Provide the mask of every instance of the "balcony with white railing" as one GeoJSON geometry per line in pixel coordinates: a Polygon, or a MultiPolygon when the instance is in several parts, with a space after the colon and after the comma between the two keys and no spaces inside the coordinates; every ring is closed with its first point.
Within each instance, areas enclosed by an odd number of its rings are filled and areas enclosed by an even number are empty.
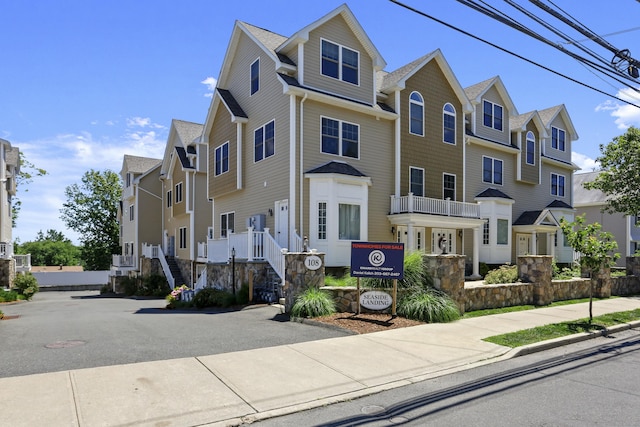
{"type": "Polygon", "coordinates": [[[10,259],[14,255],[13,248],[13,244],[11,243],[4,242],[0,242],[0,259],[10,259]]]}
{"type": "Polygon", "coordinates": [[[406,196],[391,196],[391,207],[390,214],[411,213],[416,213],[467,218],[480,218],[479,204],[472,203],[453,201],[449,199],[439,199],[416,196],[410,193],[406,196]]]}
{"type": "Polygon", "coordinates": [[[152,259],[159,258],[160,249],[160,245],[150,245],[146,243],[142,243],[142,256],[152,259]]]}
{"type": "Polygon", "coordinates": [[[16,271],[20,272],[24,272],[31,271],[31,256],[30,254],[27,254],[23,255],[14,255],[14,257],[16,265],[16,271]]]}
{"type": "Polygon", "coordinates": [[[112,255],[112,266],[113,266],[119,269],[128,268],[132,269],[136,268],[136,257],[133,255],[112,255]]]}

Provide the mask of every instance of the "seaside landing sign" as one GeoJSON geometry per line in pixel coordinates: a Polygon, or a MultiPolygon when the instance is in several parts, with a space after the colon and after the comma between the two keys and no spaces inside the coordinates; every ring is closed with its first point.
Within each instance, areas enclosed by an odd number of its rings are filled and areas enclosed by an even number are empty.
{"type": "Polygon", "coordinates": [[[397,280],[403,278],[404,268],[404,243],[357,242],[351,242],[351,276],[357,278],[358,296],[358,315],[360,311],[360,306],[373,310],[383,310],[392,305],[392,317],[396,317],[397,280]],[[360,277],[367,277],[381,279],[393,279],[393,295],[379,291],[369,291],[360,295],[360,277]]]}

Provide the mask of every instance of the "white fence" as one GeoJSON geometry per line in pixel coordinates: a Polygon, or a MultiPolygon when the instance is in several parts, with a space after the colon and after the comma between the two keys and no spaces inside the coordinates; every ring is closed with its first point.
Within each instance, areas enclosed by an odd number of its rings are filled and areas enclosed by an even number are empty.
{"type": "Polygon", "coordinates": [[[108,285],[110,270],[104,270],[102,271],[62,272],[34,272],[32,273],[38,282],[39,287],[56,286],[67,286],[90,285],[108,285]]]}

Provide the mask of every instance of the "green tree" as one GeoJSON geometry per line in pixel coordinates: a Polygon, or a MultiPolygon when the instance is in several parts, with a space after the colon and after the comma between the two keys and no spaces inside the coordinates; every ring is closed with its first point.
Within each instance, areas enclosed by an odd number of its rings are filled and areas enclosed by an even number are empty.
{"type": "Polygon", "coordinates": [[[575,218],[574,222],[568,222],[564,217],[560,219],[560,226],[569,244],[574,250],[580,254],[579,264],[590,272],[591,280],[589,298],[589,323],[591,323],[593,318],[592,302],[594,283],[594,275],[598,273],[603,267],[611,267],[620,255],[619,253],[614,253],[618,246],[612,234],[601,230],[601,226],[599,223],[585,224],[585,214],[575,218]]]}
{"type": "MultiPolygon", "coordinates": [[[[24,189],[24,193],[28,191],[27,185],[31,183],[34,177],[39,177],[47,175],[47,171],[41,168],[38,168],[32,163],[27,160],[22,152],[19,152],[19,161],[20,169],[16,181],[16,188],[18,192],[24,189]]],[[[12,202],[12,227],[16,227],[17,221],[22,204],[21,200],[16,195],[12,202]]]]}
{"type": "Polygon", "coordinates": [[[109,268],[111,263],[111,254],[120,253],[119,238],[119,227],[117,219],[117,211],[122,191],[119,175],[110,170],[98,171],[91,169],[83,175],[81,185],[76,184],[66,187],[65,194],[67,199],[61,210],[61,218],[68,228],[74,230],[79,234],[82,245],[82,258],[88,270],[104,270],[109,268]]]}
{"type": "Polygon", "coordinates": [[[584,188],[602,190],[607,196],[607,204],[605,208],[607,212],[617,212],[632,216],[636,216],[640,211],[640,165],[640,129],[631,126],[623,135],[616,137],[608,144],[600,144],[601,155],[596,159],[600,164],[602,171],[593,181],[584,184],[584,188]]]}
{"type": "Polygon", "coordinates": [[[16,245],[16,254],[31,254],[31,264],[37,266],[79,265],[81,261],[80,257],[81,253],[80,248],[76,246],[60,232],[55,230],[49,229],[46,235],[41,231],[39,231],[35,241],[30,241],[16,245]]]}

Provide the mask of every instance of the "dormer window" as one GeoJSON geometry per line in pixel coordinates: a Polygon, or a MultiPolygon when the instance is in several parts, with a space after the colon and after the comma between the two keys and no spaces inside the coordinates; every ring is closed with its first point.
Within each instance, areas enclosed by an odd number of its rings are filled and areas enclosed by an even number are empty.
{"type": "Polygon", "coordinates": [[[484,126],[492,128],[499,131],[503,131],[503,107],[490,101],[484,100],[483,103],[483,122],[484,126]]]}
{"type": "Polygon", "coordinates": [[[321,72],[323,75],[357,85],[359,84],[359,52],[329,41],[323,39],[321,42],[321,72]]]}
{"type": "Polygon", "coordinates": [[[528,131],[526,137],[526,163],[530,165],[534,165],[535,163],[535,137],[533,133],[534,132],[528,131]]]}
{"type": "Polygon", "coordinates": [[[250,91],[251,96],[259,90],[259,83],[260,63],[260,59],[258,58],[251,64],[250,71],[250,84],[251,86],[250,91]]]}
{"type": "Polygon", "coordinates": [[[565,140],[566,134],[564,130],[552,126],[552,139],[551,144],[552,148],[556,149],[560,151],[565,151],[566,145],[565,140]]]}
{"type": "Polygon", "coordinates": [[[423,98],[419,92],[411,92],[409,99],[410,121],[410,127],[409,132],[415,135],[424,136],[424,103],[423,98]]]}

